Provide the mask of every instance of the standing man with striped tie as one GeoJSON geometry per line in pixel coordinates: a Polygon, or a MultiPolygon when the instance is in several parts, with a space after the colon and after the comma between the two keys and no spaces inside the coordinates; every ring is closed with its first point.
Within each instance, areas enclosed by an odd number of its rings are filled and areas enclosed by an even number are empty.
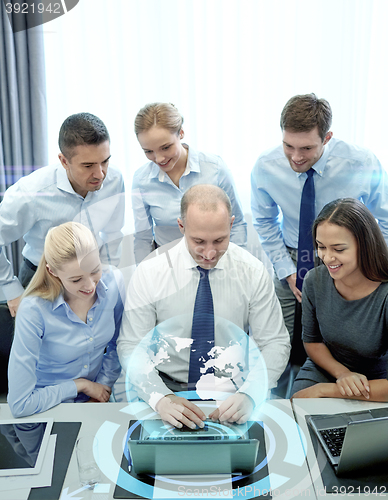
{"type": "Polygon", "coordinates": [[[265,387],[265,398],[268,390],[275,386],[287,363],[290,349],[289,338],[270,276],[261,262],[245,250],[230,242],[230,233],[234,219],[229,198],[220,187],[209,185],[196,185],[185,192],[181,202],[181,216],[177,221],[184,238],[170,250],[158,249],[155,257],[143,261],[136,270],[128,290],[128,297],[118,343],[118,350],[120,361],[139,396],[158,412],[163,419],[178,427],[184,424],[192,428],[196,425],[203,427],[204,412],[188,399],[196,399],[204,385],[213,388],[222,386],[226,398],[217,410],[209,415],[216,420],[243,423],[248,419],[252,411],[264,399],[260,388],[265,387]],[[249,369],[244,366],[248,350],[240,349],[243,344],[248,347],[248,338],[261,353],[264,369],[257,370],[257,364],[249,363],[249,369]],[[162,347],[158,352],[153,345],[144,343],[144,338],[159,339],[164,332],[164,338],[159,343],[162,347]],[[226,351],[231,355],[220,367],[217,361],[226,351]],[[187,398],[173,394],[184,391],[187,398]],[[186,391],[192,391],[193,398],[188,397],[186,391]],[[242,358],[238,358],[238,351],[243,352],[242,358]]]}
{"type": "Polygon", "coordinates": [[[282,145],[265,152],[259,157],[252,171],[251,182],[252,191],[251,204],[254,225],[258,233],[264,250],[273,264],[275,273],[275,289],[281,304],[286,325],[292,340],[294,325],[294,315],[296,300],[301,304],[303,278],[306,272],[313,267],[314,263],[311,229],[314,218],[326,204],[338,198],[349,197],[359,199],[368,207],[377,219],[386,241],[388,242],[388,189],[387,174],[374,154],[367,149],[355,146],[334,138],[330,129],[332,121],[332,110],[326,99],[318,99],[315,94],[293,96],[286,104],[282,111],[280,123],[283,136],[282,145]]]}

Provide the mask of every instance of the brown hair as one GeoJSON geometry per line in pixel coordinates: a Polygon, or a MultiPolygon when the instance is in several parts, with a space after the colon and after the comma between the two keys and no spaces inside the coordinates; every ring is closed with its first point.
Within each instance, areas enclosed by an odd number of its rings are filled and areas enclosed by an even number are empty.
{"type": "Polygon", "coordinates": [[[166,129],[175,134],[179,134],[183,123],[183,118],[176,107],[170,103],[156,103],[148,104],[141,109],[136,116],[134,124],[135,134],[138,135],[139,133],[147,131],[154,126],[166,129]]]}
{"type": "Polygon", "coordinates": [[[331,202],[324,206],[315,221],[313,227],[313,232],[314,244],[317,249],[316,237],[317,227],[324,222],[328,222],[348,229],[356,238],[358,250],[357,254],[358,266],[365,277],[371,281],[382,282],[388,282],[388,248],[381,231],[373,215],[363,203],[356,199],[350,198],[343,198],[331,202]]]}
{"type": "Polygon", "coordinates": [[[60,129],[58,142],[61,153],[70,161],[72,157],[74,148],[80,145],[99,145],[106,141],[110,141],[109,133],[104,123],[99,118],[92,114],[83,112],[69,116],[63,123],[60,129]]]}
{"type": "Polygon", "coordinates": [[[303,95],[297,95],[288,100],[281,113],[280,125],[282,130],[288,130],[292,132],[308,132],[317,127],[319,135],[323,142],[330,129],[332,121],[332,111],[329,103],[324,99],[318,99],[314,93],[303,95]]]}

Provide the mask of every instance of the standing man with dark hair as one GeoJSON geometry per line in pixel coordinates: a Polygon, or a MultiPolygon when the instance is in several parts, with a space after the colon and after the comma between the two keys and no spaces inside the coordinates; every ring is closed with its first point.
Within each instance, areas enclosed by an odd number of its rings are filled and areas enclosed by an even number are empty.
{"type": "Polygon", "coordinates": [[[60,161],[57,165],[44,167],[19,180],[5,192],[3,201],[0,205],[0,286],[9,308],[11,315],[15,316],[24,287],[28,284],[34,273],[42,255],[45,237],[50,228],[69,221],[79,222],[90,228],[98,242],[102,262],[118,265],[120,257],[121,230],[124,223],[124,185],[121,173],[108,167],[110,158],[110,137],[105,125],[100,119],[89,113],[80,113],[68,117],[62,125],[59,134],[60,161]],[[14,275],[12,266],[5,256],[4,247],[23,237],[26,244],[23,249],[24,260],[18,278],[14,275]]]}
{"type": "Polygon", "coordinates": [[[355,146],[334,138],[330,129],[332,121],[331,107],[326,100],[317,98],[315,94],[293,96],[287,103],[282,111],[280,124],[283,136],[282,145],[265,152],[258,158],[251,175],[253,223],[259,235],[263,247],[274,266],[275,274],[275,288],[281,304],[286,325],[292,338],[293,334],[295,301],[301,302],[303,276],[314,264],[311,229],[314,218],[327,203],[338,198],[349,197],[359,199],[371,210],[378,222],[387,242],[388,240],[388,190],[387,175],[375,155],[367,149],[355,146]]]}

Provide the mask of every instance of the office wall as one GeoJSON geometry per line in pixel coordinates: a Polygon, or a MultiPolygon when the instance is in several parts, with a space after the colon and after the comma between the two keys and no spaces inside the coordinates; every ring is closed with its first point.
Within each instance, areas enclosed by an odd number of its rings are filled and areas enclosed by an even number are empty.
{"type": "MultiPolygon", "coordinates": [[[[57,154],[57,133],[64,118],[72,113],[86,110],[99,115],[106,123],[112,136],[112,162],[123,171],[129,187],[134,171],[146,160],[133,133],[133,120],[138,110],[149,101],[169,101],[177,105],[185,119],[186,141],[199,149],[219,154],[232,169],[246,211],[249,211],[249,175],[258,154],[280,142],[279,116],[283,105],[293,94],[313,92],[328,99],[332,106],[334,115],[333,128],[335,136],[372,149],[387,166],[388,151],[385,135],[385,90],[388,86],[388,74],[385,69],[388,34],[384,23],[388,16],[388,2],[382,0],[80,0],[79,4],[66,15],[45,25],[50,143],[50,157],[54,162],[57,154]]],[[[129,210],[128,221],[130,232],[131,214],[129,210]]]]}

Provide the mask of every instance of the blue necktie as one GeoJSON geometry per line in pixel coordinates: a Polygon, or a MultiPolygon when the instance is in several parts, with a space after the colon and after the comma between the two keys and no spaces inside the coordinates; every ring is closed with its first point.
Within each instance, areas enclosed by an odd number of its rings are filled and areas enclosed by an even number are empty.
{"type": "Polygon", "coordinates": [[[302,193],[300,209],[299,226],[298,254],[297,269],[297,275],[296,286],[301,292],[304,277],[308,270],[312,269],[314,266],[314,250],[312,232],[312,228],[315,217],[315,192],[313,175],[314,171],[311,167],[307,172],[307,178],[304,185],[302,193]]]}
{"type": "MultiPolygon", "coordinates": [[[[203,369],[206,362],[210,359],[209,352],[214,346],[214,315],[213,300],[208,276],[209,270],[196,266],[200,273],[200,278],[198,286],[194,308],[192,328],[192,337],[193,341],[191,345],[188,384],[188,390],[196,390],[196,384],[201,376],[205,374],[205,372],[201,373],[201,368],[203,369]]],[[[209,368],[206,373],[214,373],[213,368],[209,368]]]]}

